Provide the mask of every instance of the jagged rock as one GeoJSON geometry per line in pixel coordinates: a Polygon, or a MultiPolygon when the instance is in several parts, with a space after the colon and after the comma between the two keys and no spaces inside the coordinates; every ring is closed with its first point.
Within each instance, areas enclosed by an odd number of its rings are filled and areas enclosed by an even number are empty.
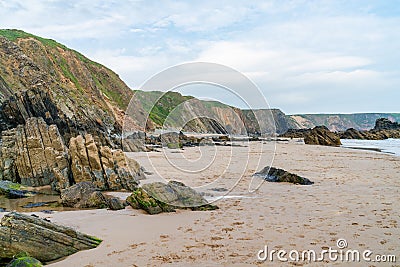
{"type": "Polygon", "coordinates": [[[123,189],[132,190],[136,189],[139,180],[145,178],[143,171],[134,159],[127,159],[121,150],[112,150],[106,146],[98,147],[90,134],[79,135],[70,139],[69,150],[65,145],[56,125],[47,126],[42,118],[28,118],[25,126],[20,125],[14,129],[2,132],[2,142],[0,162],[0,180],[8,180],[30,186],[52,185],[53,189],[59,191],[68,187],[75,182],[91,181],[100,189],[118,190],[123,189]]]}
{"type": "Polygon", "coordinates": [[[3,141],[1,153],[0,173],[2,173],[1,180],[8,180],[31,186],[40,186],[52,184],[54,188],[64,188],[69,186],[69,173],[68,150],[65,146],[56,126],[52,125],[48,126],[42,118],[29,118],[24,126],[20,125],[14,129],[2,132],[2,137],[3,141]]]}
{"type": "Polygon", "coordinates": [[[340,146],[341,144],[339,135],[335,133],[329,131],[328,127],[322,126],[317,126],[312,129],[289,129],[286,133],[279,135],[279,137],[294,138],[304,138],[305,144],[320,145],[331,146],[340,146]]]}
{"type": "Polygon", "coordinates": [[[116,74],[103,66],[89,60],[82,55],[52,40],[48,40],[17,30],[1,30],[0,37],[0,88],[0,130],[15,128],[17,125],[24,124],[29,117],[41,117],[49,124],[56,124],[67,145],[70,137],[74,137],[80,133],[85,132],[92,134],[98,144],[111,146],[116,149],[121,131],[123,116],[120,111],[126,107],[133,92],[120,80],[116,74]],[[8,39],[7,34],[18,36],[18,40],[8,39]]]}
{"type": "Polygon", "coordinates": [[[267,181],[272,182],[285,182],[304,185],[310,185],[314,183],[309,180],[309,179],[302,177],[292,173],[290,173],[284,170],[272,167],[267,166],[262,170],[261,171],[254,174],[253,176],[257,176],[261,177],[267,181]]]}
{"type": "Polygon", "coordinates": [[[91,182],[81,182],[61,191],[61,199],[63,206],[69,207],[82,208],[106,208],[108,205],[106,197],[102,194],[98,188],[91,182]]]}
{"type": "Polygon", "coordinates": [[[0,181],[0,195],[5,195],[9,198],[20,198],[33,196],[37,193],[27,190],[27,188],[17,183],[14,183],[10,181],[0,181]]]}
{"type": "Polygon", "coordinates": [[[144,174],[138,163],[133,159],[127,158],[126,160],[124,153],[120,150],[116,150],[112,151],[108,146],[97,147],[91,135],[88,134],[84,137],[80,135],[70,140],[71,169],[75,182],[88,181],[92,181],[99,188],[103,190],[105,189],[116,190],[124,189],[133,191],[137,188],[138,180],[145,178],[144,174]]]}
{"type": "Polygon", "coordinates": [[[13,212],[5,215],[1,220],[0,225],[0,258],[11,258],[15,255],[21,252],[27,253],[31,256],[43,262],[48,262],[70,255],[79,251],[95,248],[101,243],[101,240],[91,236],[80,233],[71,228],[54,224],[46,220],[18,213],[13,212]]]}
{"type": "Polygon", "coordinates": [[[385,118],[381,118],[376,120],[374,130],[378,131],[381,130],[400,130],[400,123],[390,121],[389,119],[385,118]]]}
{"type": "Polygon", "coordinates": [[[134,208],[140,208],[151,214],[157,214],[163,212],[169,212],[173,211],[177,208],[190,208],[193,210],[210,210],[217,209],[218,207],[211,205],[205,200],[201,194],[180,182],[175,181],[171,181],[167,184],[157,182],[146,184],[134,191],[132,195],[125,201],[134,208]]]}
{"type": "Polygon", "coordinates": [[[305,134],[304,139],[305,144],[319,145],[330,146],[340,146],[341,144],[339,135],[335,133],[331,132],[330,132],[328,128],[324,126],[318,126],[314,128],[309,132],[305,134]]]}
{"type": "Polygon", "coordinates": [[[25,257],[21,257],[14,259],[9,263],[5,266],[8,267],[41,267],[43,266],[41,262],[38,260],[34,258],[27,256],[25,257]]]}

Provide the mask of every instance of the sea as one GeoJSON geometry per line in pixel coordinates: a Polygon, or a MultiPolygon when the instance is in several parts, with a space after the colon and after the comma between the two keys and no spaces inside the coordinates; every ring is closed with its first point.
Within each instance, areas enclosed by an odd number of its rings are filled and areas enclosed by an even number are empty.
{"type": "Polygon", "coordinates": [[[345,139],[341,139],[342,145],[342,147],[365,149],[380,151],[384,153],[394,154],[392,155],[400,156],[400,139],[396,139],[374,140],[365,140],[345,139]]]}

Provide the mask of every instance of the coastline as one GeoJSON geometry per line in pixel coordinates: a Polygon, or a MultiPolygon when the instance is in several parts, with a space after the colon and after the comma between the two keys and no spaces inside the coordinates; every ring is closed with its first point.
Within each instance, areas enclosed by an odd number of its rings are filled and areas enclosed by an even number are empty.
{"type": "MultiPolygon", "coordinates": [[[[400,170],[400,162],[398,157],[375,152],[289,143],[290,144],[277,144],[273,166],[285,169],[311,179],[315,184],[311,186],[298,186],[291,184],[264,183],[252,198],[226,198],[218,201],[219,210],[204,212],[181,211],[150,216],[141,211],[129,208],[119,211],[97,210],[68,211],[51,214],[35,213],[40,216],[105,240],[97,249],[79,252],[49,266],[188,266],[271,266],[281,266],[281,262],[259,262],[255,254],[267,244],[271,249],[312,249],[319,250],[323,247],[335,247],[335,243],[338,238],[345,238],[351,249],[369,249],[377,253],[387,253],[398,254],[400,245],[397,233],[399,220],[397,215],[400,209],[399,180],[396,175],[400,170]]],[[[247,190],[249,179],[255,170],[251,168],[246,170],[244,177],[231,195],[247,190]]],[[[160,153],[150,153],[156,164],[160,159],[160,153]]],[[[174,176],[175,170],[164,168],[170,176],[174,176]]],[[[194,150],[186,149],[183,153],[194,154],[194,150]]],[[[320,266],[321,263],[311,263],[306,266],[320,266]]],[[[208,177],[200,176],[198,182],[203,181],[208,177]]],[[[232,148],[239,153],[242,148],[232,148]]]]}

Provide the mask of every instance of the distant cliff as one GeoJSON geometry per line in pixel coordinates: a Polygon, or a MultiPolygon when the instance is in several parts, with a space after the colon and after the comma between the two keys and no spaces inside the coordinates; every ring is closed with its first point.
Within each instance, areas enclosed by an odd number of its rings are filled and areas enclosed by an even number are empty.
{"type": "Polygon", "coordinates": [[[310,114],[288,115],[295,123],[298,128],[313,128],[322,125],[328,127],[329,130],[334,131],[345,131],[346,129],[353,128],[357,130],[368,130],[374,128],[376,120],[380,118],[386,118],[394,122],[396,121],[400,121],[400,113],[358,113],[354,114],[310,114]]]}

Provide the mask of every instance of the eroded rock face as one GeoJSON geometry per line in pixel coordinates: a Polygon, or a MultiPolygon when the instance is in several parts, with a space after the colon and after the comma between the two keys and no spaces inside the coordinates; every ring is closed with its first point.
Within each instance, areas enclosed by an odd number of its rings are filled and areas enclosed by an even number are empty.
{"type": "Polygon", "coordinates": [[[137,181],[146,178],[139,164],[134,159],[126,159],[122,150],[112,150],[107,146],[98,146],[91,134],[79,135],[70,139],[69,150],[65,145],[56,125],[48,126],[42,118],[28,118],[25,125],[20,125],[13,129],[2,132],[2,141],[0,163],[0,180],[7,180],[29,186],[37,186],[52,185],[53,189],[59,191],[79,182],[86,181],[93,182],[96,187],[102,190],[116,190],[125,189],[133,191],[137,188],[137,181]]]}
{"type": "Polygon", "coordinates": [[[20,125],[13,129],[2,132],[3,143],[1,153],[0,173],[2,173],[1,180],[8,180],[30,186],[40,186],[52,184],[56,188],[64,188],[70,185],[69,174],[68,149],[64,144],[58,129],[55,125],[48,126],[42,118],[29,118],[24,126],[20,125]]]}
{"type": "Polygon", "coordinates": [[[100,239],[78,232],[71,228],[57,225],[43,219],[18,213],[13,212],[5,215],[1,220],[0,225],[0,258],[10,258],[19,253],[24,252],[37,259],[43,262],[49,262],[75,253],[79,251],[95,248],[101,243],[100,239]]]}
{"type": "Polygon", "coordinates": [[[138,180],[144,179],[144,174],[138,163],[132,159],[126,159],[124,153],[120,150],[116,150],[112,151],[108,146],[104,146],[98,147],[94,141],[91,135],[87,134],[84,137],[80,135],[75,138],[70,138],[71,171],[74,178],[75,182],[92,181],[97,188],[115,190],[125,189],[133,191],[137,188],[138,180]]]}

